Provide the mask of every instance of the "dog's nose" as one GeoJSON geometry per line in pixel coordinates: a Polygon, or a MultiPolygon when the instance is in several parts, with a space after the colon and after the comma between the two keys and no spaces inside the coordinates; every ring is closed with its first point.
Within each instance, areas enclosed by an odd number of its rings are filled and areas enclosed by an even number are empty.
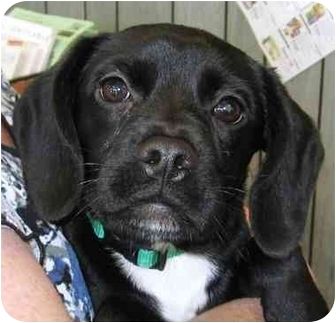
{"type": "Polygon", "coordinates": [[[198,158],[197,153],[193,147],[186,141],[182,139],[162,136],[153,136],[140,143],[137,148],[137,156],[145,170],[147,176],[159,179],[164,178],[171,181],[176,182],[180,181],[188,175],[198,164],[198,158]]]}

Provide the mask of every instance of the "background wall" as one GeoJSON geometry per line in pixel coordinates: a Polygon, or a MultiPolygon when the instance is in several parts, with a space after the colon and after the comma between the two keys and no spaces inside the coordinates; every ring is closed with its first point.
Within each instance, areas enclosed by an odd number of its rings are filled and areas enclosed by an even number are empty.
{"type": "MultiPolygon", "coordinates": [[[[334,196],[334,164],[335,146],[334,141],[335,97],[335,61],[334,52],[322,61],[316,64],[286,84],[291,95],[314,120],[320,130],[326,153],[324,163],[319,178],[316,191],[313,198],[305,233],[302,243],[305,256],[315,273],[318,285],[331,307],[334,299],[334,196]]],[[[53,2],[34,1],[18,3],[17,6],[41,12],[91,20],[95,22],[100,31],[117,31],[136,24],[146,23],[167,22],[198,27],[211,32],[241,49],[261,63],[265,63],[264,58],[248,25],[235,2],[199,2],[185,1],[172,2],[168,1],[156,2],[136,2],[122,1],[118,2],[82,1],[53,2]]],[[[256,173],[260,159],[257,155],[251,165],[251,177],[256,173]]]]}

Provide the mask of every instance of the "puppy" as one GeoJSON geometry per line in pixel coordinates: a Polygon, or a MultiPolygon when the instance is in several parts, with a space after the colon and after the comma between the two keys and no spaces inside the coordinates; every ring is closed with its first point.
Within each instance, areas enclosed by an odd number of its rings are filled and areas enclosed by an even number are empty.
{"type": "Polygon", "coordinates": [[[327,306],[313,282],[298,245],[303,232],[309,201],[323,156],[323,151],[318,133],[310,119],[289,96],[274,73],[254,61],[239,50],[206,32],[181,26],[161,24],[135,27],[122,32],[81,40],[62,62],[36,80],[22,98],[15,112],[15,135],[23,164],[29,197],[29,210],[44,219],[61,224],[78,255],[94,304],[97,321],[130,321],[189,320],[199,313],[229,300],[242,297],[260,297],[266,321],[314,321],[327,314],[327,306]],[[251,155],[258,150],[264,150],[266,158],[250,193],[251,231],[247,226],[243,210],[244,184],[251,155]]]}

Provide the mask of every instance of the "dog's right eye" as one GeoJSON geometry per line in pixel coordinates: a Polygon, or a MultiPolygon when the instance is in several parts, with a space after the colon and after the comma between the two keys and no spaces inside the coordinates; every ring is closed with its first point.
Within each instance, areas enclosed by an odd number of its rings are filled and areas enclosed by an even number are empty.
{"type": "Polygon", "coordinates": [[[119,103],[124,101],[128,99],[130,95],[130,92],[126,84],[121,78],[117,77],[112,77],[103,81],[100,85],[100,94],[103,100],[106,101],[114,103],[119,103]]]}

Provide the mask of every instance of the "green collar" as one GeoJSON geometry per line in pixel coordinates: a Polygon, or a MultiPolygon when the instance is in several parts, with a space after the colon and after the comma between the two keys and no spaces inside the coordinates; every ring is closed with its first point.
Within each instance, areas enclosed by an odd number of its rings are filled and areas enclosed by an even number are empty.
{"type": "Polygon", "coordinates": [[[169,259],[180,255],[184,252],[180,250],[175,248],[174,246],[170,244],[166,250],[165,252],[158,251],[153,249],[138,249],[136,253],[136,260],[135,264],[140,267],[144,268],[153,269],[163,270],[165,266],[167,259],[169,259]]]}
{"type": "Polygon", "coordinates": [[[87,212],[86,215],[88,218],[91,224],[93,230],[95,234],[98,239],[104,239],[105,237],[105,231],[103,225],[100,220],[93,218],[89,212],[87,212]]]}
{"type": "MultiPolygon", "coordinates": [[[[134,264],[140,267],[150,269],[154,269],[163,270],[168,259],[181,255],[183,251],[175,248],[172,244],[169,244],[165,251],[160,251],[152,249],[145,249],[141,248],[133,250],[123,250],[122,254],[129,260],[134,264]]],[[[100,220],[93,218],[89,212],[85,213],[91,224],[93,230],[97,238],[101,240],[105,239],[105,231],[102,223],[100,220]]]]}

